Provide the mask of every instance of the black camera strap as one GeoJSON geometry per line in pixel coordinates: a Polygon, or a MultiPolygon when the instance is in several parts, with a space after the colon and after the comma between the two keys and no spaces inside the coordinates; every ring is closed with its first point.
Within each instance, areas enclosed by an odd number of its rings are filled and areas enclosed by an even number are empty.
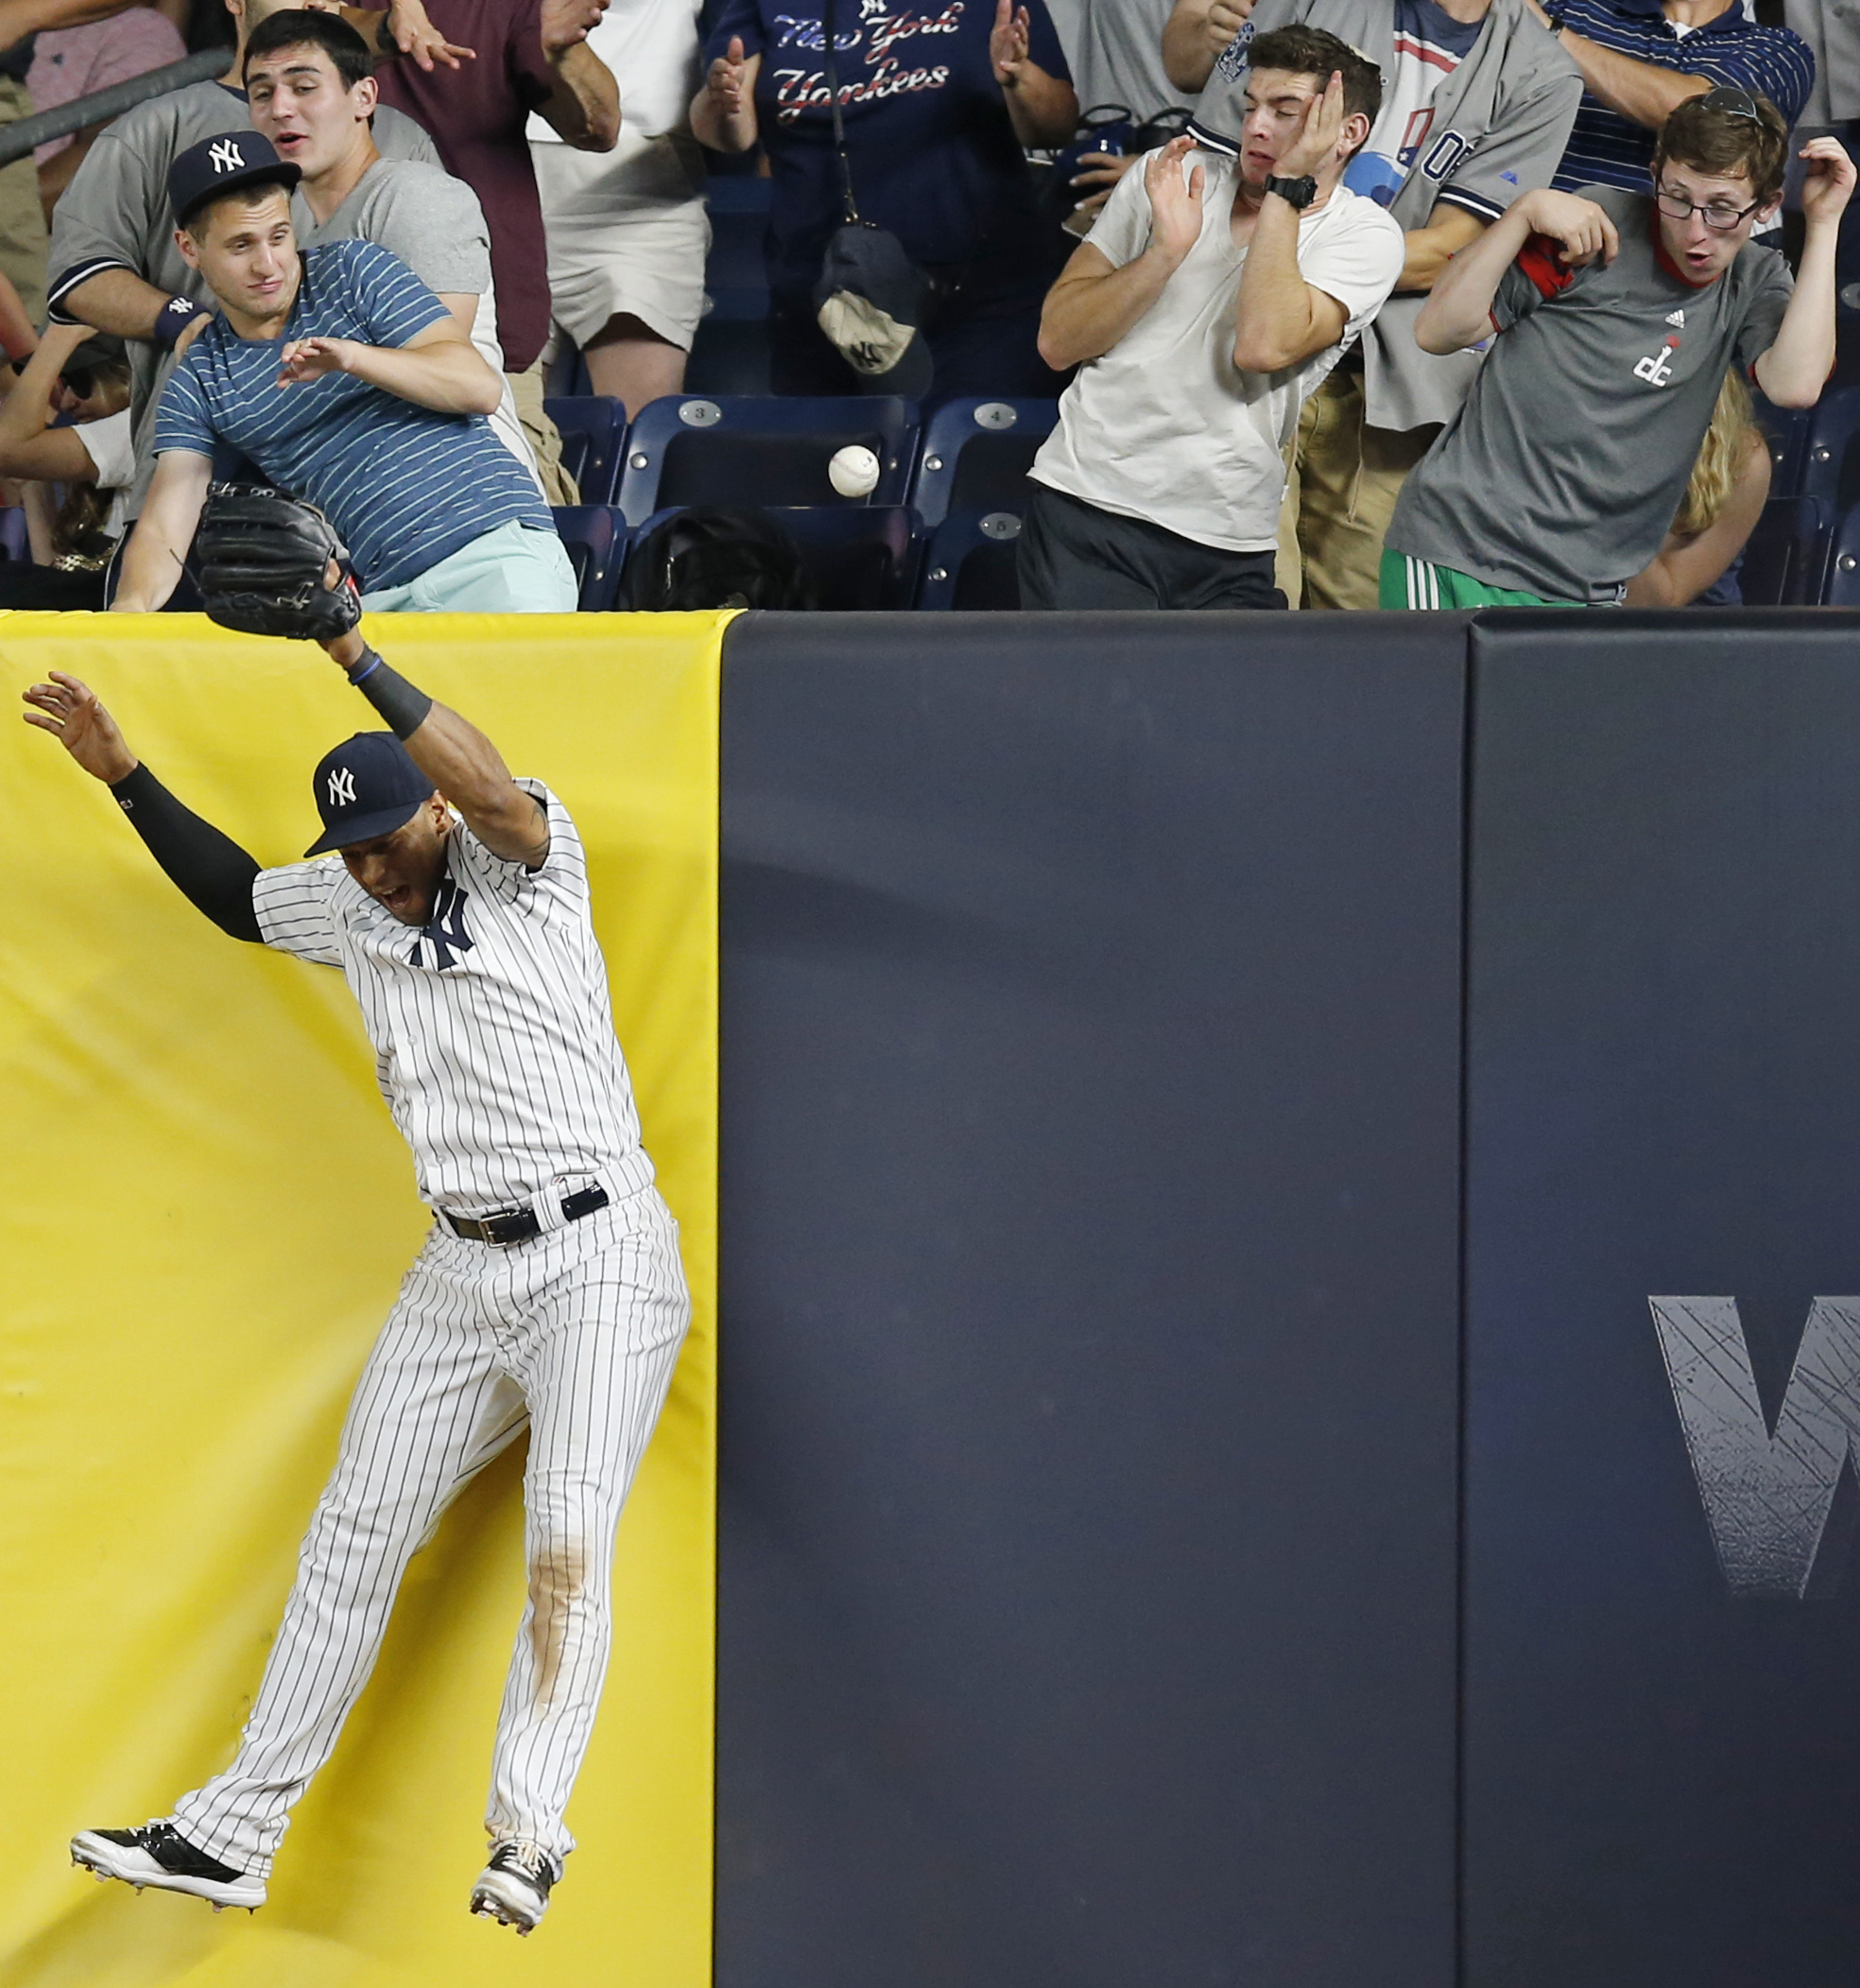
{"type": "Polygon", "coordinates": [[[845,220],[848,225],[857,225],[861,219],[852,186],[841,103],[836,51],[836,0],[824,0],[822,23],[825,40],[825,74],[830,93],[830,107],[845,220]]]}

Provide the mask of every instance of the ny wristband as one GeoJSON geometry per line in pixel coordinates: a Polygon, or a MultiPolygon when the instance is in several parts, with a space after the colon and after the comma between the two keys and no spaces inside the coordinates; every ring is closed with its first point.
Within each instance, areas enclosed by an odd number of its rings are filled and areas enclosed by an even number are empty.
{"type": "Polygon", "coordinates": [[[200,307],[185,298],[172,295],[159,312],[150,335],[151,341],[163,350],[172,350],[187,328],[200,315],[200,307]]]}
{"type": "Polygon", "coordinates": [[[422,725],[432,707],[433,700],[410,684],[371,649],[365,648],[359,666],[350,674],[350,680],[387,722],[398,739],[405,741],[422,725]]]}

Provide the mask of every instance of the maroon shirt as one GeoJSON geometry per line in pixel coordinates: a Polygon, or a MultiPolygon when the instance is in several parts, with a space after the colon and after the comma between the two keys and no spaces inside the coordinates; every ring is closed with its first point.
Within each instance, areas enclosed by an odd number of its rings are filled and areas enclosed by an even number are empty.
{"type": "Polygon", "coordinates": [[[447,171],[474,188],[483,207],[489,230],[499,337],[508,372],[523,372],[536,359],[548,335],[551,312],[543,223],[525,132],[527,115],[553,94],[555,76],[542,50],[539,0],[425,0],[432,24],[449,42],[476,50],[476,59],[452,70],[439,65],[429,74],[405,60],[380,65],[380,99],[416,118],[430,133],[447,171]]]}

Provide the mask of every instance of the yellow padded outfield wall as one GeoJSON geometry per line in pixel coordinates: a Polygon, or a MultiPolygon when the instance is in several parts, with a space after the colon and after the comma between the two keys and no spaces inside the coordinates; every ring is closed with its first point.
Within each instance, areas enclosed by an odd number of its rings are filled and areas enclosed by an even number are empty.
{"type": "MultiPolygon", "coordinates": [[[[0,734],[0,1651],[6,1734],[0,1821],[0,1984],[22,1988],[477,1988],[477,1983],[703,1988],[711,1974],[716,1100],[718,616],[408,617],[376,618],[371,637],[414,681],[481,724],[516,771],[546,779],[576,815],[590,854],[595,913],[650,1151],[681,1230],[696,1318],[669,1403],[620,1530],[614,1660],[591,1754],[568,1816],[580,1843],[543,1926],[529,1940],[469,1915],[496,1709],[523,1600],[519,1444],[468,1490],[409,1572],[382,1660],[330,1764],[301,1805],[257,1916],[93,1880],[69,1867],[65,1841],[79,1826],[139,1824],[226,1762],[256,1685],[354,1376],[427,1223],[342,977],[222,937],[164,878],[104,789],[12,715],[0,734]]],[[[267,863],[294,859],[319,831],[307,775],[328,746],[378,721],[319,649],[218,631],[198,616],[0,615],[6,700],[56,666],[95,686],[136,751],[177,794],[267,863]]]]}

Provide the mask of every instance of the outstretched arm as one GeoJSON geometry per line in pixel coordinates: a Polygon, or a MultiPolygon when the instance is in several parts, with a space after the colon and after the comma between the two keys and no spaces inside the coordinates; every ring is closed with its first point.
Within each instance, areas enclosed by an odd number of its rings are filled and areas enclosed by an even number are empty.
{"type": "Polygon", "coordinates": [[[112,607],[113,612],[155,612],[164,605],[174,592],[208,494],[212,469],[211,457],[172,449],[158,456],[156,469],[145,506],[124,550],[120,579],[112,607]]]}
{"type": "Polygon", "coordinates": [[[24,693],[26,721],[56,736],[83,770],[106,784],[164,871],[192,903],[231,937],[260,943],[262,937],[252,901],[252,886],[261,870],[257,862],[224,834],[183,806],[129,750],[112,718],[91,689],[78,679],[54,670],[49,682],[35,684],[24,693]]]}
{"type": "Polygon", "coordinates": [[[545,861],[551,844],[546,814],[540,802],[514,783],[495,745],[469,720],[413,687],[368,647],[357,628],[324,643],[325,648],[394,731],[418,767],[458,811],[478,839],[497,856],[536,869],[545,861]]]}

